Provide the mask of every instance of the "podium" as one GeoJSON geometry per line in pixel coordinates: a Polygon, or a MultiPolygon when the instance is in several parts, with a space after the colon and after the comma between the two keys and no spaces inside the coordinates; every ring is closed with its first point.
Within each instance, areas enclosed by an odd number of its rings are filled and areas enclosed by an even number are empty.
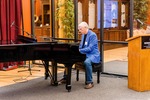
{"type": "Polygon", "coordinates": [[[132,89],[136,91],[143,92],[141,91],[146,91],[150,90],[150,36],[149,34],[145,34],[143,35],[135,36],[128,39],[127,38],[128,44],[128,88],[132,89]]]}

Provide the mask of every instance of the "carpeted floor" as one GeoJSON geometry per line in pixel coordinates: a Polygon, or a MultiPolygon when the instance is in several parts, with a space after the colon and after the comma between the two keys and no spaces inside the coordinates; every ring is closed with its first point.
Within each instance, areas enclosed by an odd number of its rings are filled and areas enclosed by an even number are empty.
{"type": "Polygon", "coordinates": [[[113,61],[105,62],[104,65],[104,72],[116,74],[123,75],[128,75],[128,62],[127,61],[115,60],[113,61]]]}
{"type": "MultiPolygon", "coordinates": [[[[133,90],[127,88],[127,78],[123,77],[111,76],[102,74],[101,77],[101,83],[99,84],[96,83],[96,75],[97,74],[93,73],[94,86],[95,84],[94,88],[88,90],[84,89],[84,72],[80,72],[80,78],[78,82],[74,79],[76,79],[76,75],[74,70],[72,73],[72,88],[71,92],[69,92],[65,89],[65,85],[53,86],[50,85],[50,80],[44,80],[44,77],[39,78],[22,83],[19,83],[12,85],[1,87],[0,88],[0,100],[150,100],[150,91],[144,92],[137,92],[133,90]]],[[[58,79],[62,77],[62,73],[58,75],[58,79]]]]}

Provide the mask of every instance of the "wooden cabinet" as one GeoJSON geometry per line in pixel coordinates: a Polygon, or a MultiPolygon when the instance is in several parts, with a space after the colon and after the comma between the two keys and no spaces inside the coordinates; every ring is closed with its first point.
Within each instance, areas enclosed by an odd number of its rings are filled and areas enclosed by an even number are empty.
{"type": "Polygon", "coordinates": [[[51,37],[51,5],[50,1],[52,0],[40,0],[40,5],[42,6],[38,6],[42,9],[41,10],[40,18],[41,16],[40,20],[40,24],[36,25],[38,24],[35,24],[35,35],[38,41],[41,41],[42,37],[47,37],[47,38],[51,37]]]}
{"type": "Polygon", "coordinates": [[[51,19],[50,15],[51,17],[50,12],[50,4],[49,0],[41,0],[42,2],[42,24],[43,26],[48,25],[50,25],[50,17],[51,19]]]}
{"type": "Polygon", "coordinates": [[[51,36],[50,31],[50,27],[48,26],[44,26],[42,27],[35,27],[35,34],[37,35],[35,35],[38,41],[43,41],[43,38],[50,38],[51,37],[50,34],[51,36]]]}

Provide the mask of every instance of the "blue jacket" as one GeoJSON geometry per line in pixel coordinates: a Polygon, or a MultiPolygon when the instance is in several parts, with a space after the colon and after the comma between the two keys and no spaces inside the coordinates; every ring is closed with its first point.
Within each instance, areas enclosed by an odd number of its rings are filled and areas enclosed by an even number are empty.
{"type": "Polygon", "coordinates": [[[86,57],[90,58],[93,63],[99,63],[100,61],[100,53],[98,47],[98,42],[97,35],[93,32],[90,30],[88,30],[88,31],[85,42],[84,47],[82,48],[84,37],[85,36],[83,33],[82,37],[79,47],[79,49],[80,53],[85,54],[86,54],[86,57]]]}

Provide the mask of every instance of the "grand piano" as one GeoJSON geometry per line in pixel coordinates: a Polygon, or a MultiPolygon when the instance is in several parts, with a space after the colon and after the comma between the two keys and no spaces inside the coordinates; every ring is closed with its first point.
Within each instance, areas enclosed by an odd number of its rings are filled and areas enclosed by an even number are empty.
{"type": "Polygon", "coordinates": [[[34,39],[30,38],[20,35],[18,35],[18,40],[22,42],[23,43],[17,44],[12,44],[4,45],[0,45],[0,62],[9,62],[18,61],[37,60],[42,60],[45,68],[45,78],[46,80],[49,76],[50,77],[54,85],[58,85],[57,78],[57,63],[65,64],[64,65],[67,70],[67,76],[66,89],[69,91],[67,92],[71,91],[71,72],[73,64],[74,64],[77,62],[79,62],[84,61],[85,57],[85,55],[79,53],[78,46],[78,44],[76,43],[69,43],[51,42],[38,42],[34,39]],[[49,67],[49,61],[53,62],[52,63],[52,73],[50,72],[49,67]]]}

